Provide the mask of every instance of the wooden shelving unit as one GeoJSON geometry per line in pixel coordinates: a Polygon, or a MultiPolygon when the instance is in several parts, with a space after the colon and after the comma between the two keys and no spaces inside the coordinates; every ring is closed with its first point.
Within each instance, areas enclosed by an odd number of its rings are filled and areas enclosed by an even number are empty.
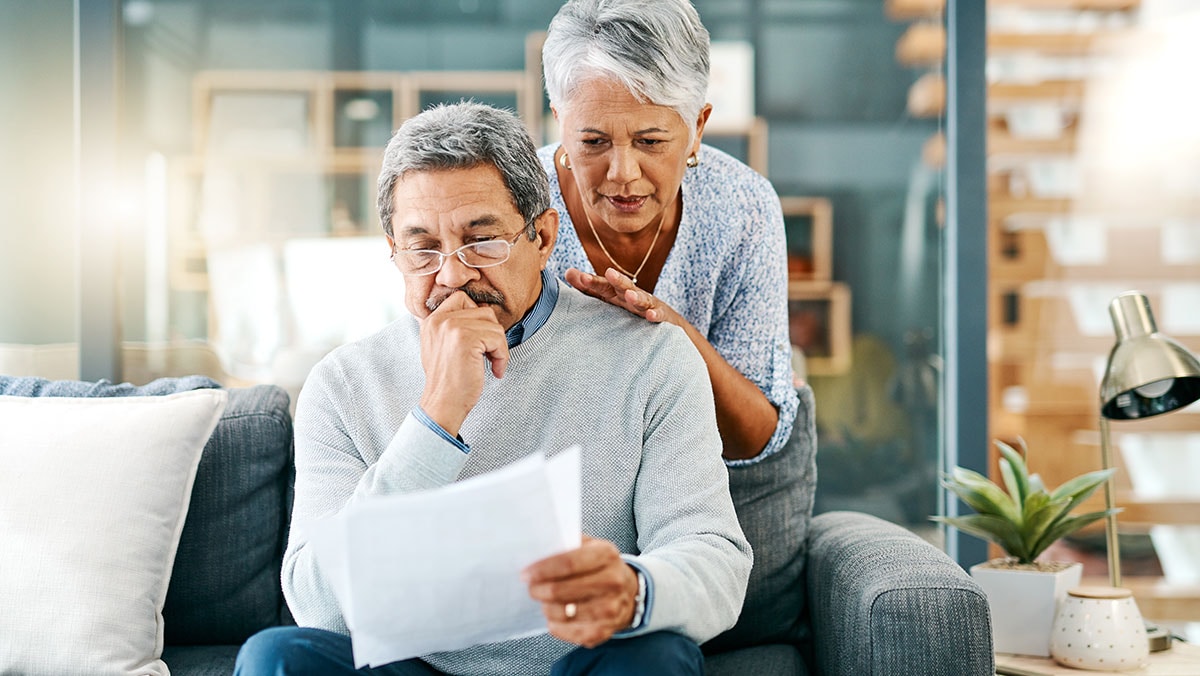
{"type": "Polygon", "coordinates": [[[825,376],[845,373],[851,367],[851,291],[847,285],[833,281],[833,211],[831,201],[821,197],[783,196],[781,200],[789,249],[789,318],[792,343],[804,353],[808,375],[825,376]]]}
{"type": "MultiPolygon", "coordinates": [[[[1031,79],[1018,82],[994,81],[988,87],[989,213],[989,347],[990,437],[1004,439],[1022,436],[1031,448],[1030,466],[1050,486],[1099,467],[1098,374],[1115,339],[1107,319],[1107,292],[1114,284],[1147,292],[1162,325],[1163,289],[1173,283],[1200,280],[1200,265],[1166,261],[1161,226],[1151,218],[1122,223],[1104,210],[1081,202],[1072,194],[1038,196],[1027,186],[1028,168],[1039,162],[1083,162],[1081,129],[1087,120],[1089,83],[1082,80],[1031,79]],[[1023,132],[1010,116],[1016,108],[1037,107],[1051,121],[1033,133],[1023,132]],[[1087,318],[1080,317],[1080,298],[1086,299],[1087,318]]],[[[1111,25],[1134,25],[1137,0],[989,0],[989,9],[1066,12],[1128,13],[1118,22],[1093,22],[1106,27],[1089,32],[994,32],[988,36],[989,55],[1004,57],[1016,52],[1033,59],[1108,59],[1125,36],[1111,25]]],[[[1135,493],[1119,452],[1126,434],[1151,435],[1200,431],[1200,414],[1187,410],[1112,428],[1118,459],[1118,504],[1126,509],[1119,518],[1123,532],[1145,531],[1151,524],[1200,524],[1200,499],[1150,499],[1135,493]]],[[[1157,619],[1200,619],[1200,593],[1145,580],[1130,581],[1145,616],[1157,619]]],[[[1171,335],[1194,351],[1200,349],[1200,335],[1171,335]]],[[[1101,508],[1101,498],[1094,495],[1089,506],[1101,508]]]]}
{"type": "Polygon", "coordinates": [[[1058,56],[1092,56],[1103,50],[1105,45],[1109,44],[1115,36],[1105,33],[1002,33],[989,34],[987,44],[989,53],[994,54],[1006,52],[1025,52],[1032,51],[1043,55],[1058,56]]]}

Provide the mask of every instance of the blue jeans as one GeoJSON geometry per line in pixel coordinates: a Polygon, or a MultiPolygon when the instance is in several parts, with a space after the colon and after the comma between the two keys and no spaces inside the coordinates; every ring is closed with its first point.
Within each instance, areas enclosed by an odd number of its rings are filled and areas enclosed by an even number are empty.
{"type": "MultiPolygon", "coordinates": [[[[237,658],[234,676],[297,676],[303,674],[326,676],[352,675],[369,676],[437,676],[441,673],[417,658],[377,667],[358,670],[354,668],[350,637],[316,628],[274,627],[255,634],[242,647],[237,658]]],[[[611,640],[592,649],[578,648],[558,660],[552,667],[552,676],[629,676],[640,674],[703,676],[703,656],[696,643],[676,633],[656,632],[632,638],[611,640]]]]}

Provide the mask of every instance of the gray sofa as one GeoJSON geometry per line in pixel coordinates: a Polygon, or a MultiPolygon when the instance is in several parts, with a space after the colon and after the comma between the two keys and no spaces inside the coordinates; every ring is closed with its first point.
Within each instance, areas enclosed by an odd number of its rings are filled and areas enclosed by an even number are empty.
{"type": "MultiPolygon", "coordinates": [[[[989,615],[984,595],[963,570],[940,551],[900,527],[861,513],[835,512],[813,517],[801,547],[803,561],[783,561],[778,564],[803,576],[805,589],[770,589],[774,597],[803,605],[794,645],[766,636],[763,644],[709,655],[706,669],[710,676],[756,675],[819,676],[989,676],[994,673],[989,615]]],[[[163,658],[175,676],[230,674],[239,645],[260,628],[291,622],[279,586],[280,562],[286,538],[292,467],[292,430],[288,397],[280,388],[264,385],[231,389],[228,406],[202,457],[164,608],[167,646],[163,658]]],[[[141,387],[0,376],[0,394],[27,396],[151,396],[218,384],[202,377],[162,379],[141,387]]],[[[811,444],[811,411],[805,409],[798,424],[806,427],[811,444]]],[[[740,626],[743,644],[755,627],[740,626]]]]}

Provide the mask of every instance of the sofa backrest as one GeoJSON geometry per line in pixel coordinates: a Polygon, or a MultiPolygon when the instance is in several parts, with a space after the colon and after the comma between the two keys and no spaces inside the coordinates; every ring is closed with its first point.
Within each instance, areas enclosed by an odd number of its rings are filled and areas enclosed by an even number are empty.
{"type": "Polygon", "coordinates": [[[288,411],[289,397],[281,388],[269,384],[230,389],[228,406],[202,454],[164,608],[167,644],[239,644],[259,629],[280,624],[285,613],[280,581],[280,570],[290,510],[292,461],[292,422],[288,411]]]}
{"type": "MultiPolygon", "coordinates": [[[[272,384],[230,389],[226,410],[202,453],[164,607],[165,638],[168,645],[237,645],[262,628],[286,622],[287,615],[280,585],[280,567],[287,534],[292,482],[292,424],[287,393],[272,384]]],[[[58,381],[0,376],[0,394],[23,396],[105,397],[117,396],[153,396],[220,385],[204,377],[166,378],[141,386],[100,382],[58,381]]]]}

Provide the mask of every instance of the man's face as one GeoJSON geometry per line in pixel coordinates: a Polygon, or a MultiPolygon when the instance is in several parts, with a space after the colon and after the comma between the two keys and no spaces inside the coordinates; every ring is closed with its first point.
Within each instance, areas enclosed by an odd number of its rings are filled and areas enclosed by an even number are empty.
{"type": "Polygon", "coordinates": [[[535,302],[541,289],[540,276],[552,249],[557,229],[557,213],[550,209],[536,220],[538,237],[531,242],[523,233],[526,224],[514,205],[499,171],[491,164],[466,169],[414,172],[397,181],[394,194],[393,236],[387,239],[397,252],[420,249],[450,252],[466,244],[493,239],[514,240],[508,260],[494,267],[470,268],[456,256],[447,257],[438,273],[426,275],[405,275],[406,307],[417,319],[424,319],[450,295],[461,288],[478,304],[492,307],[500,324],[507,330],[519,320],[535,302]]]}

